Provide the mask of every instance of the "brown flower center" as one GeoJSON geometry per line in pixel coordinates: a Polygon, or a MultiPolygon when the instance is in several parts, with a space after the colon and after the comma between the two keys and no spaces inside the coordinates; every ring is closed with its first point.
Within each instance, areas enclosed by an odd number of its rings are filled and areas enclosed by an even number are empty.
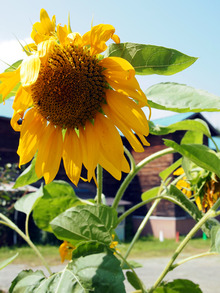
{"type": "Polygon", "coordinates": [[[81,126],[84,126],[87,120],[92,120],[97,112],[100,111],[101,107],[105,101],[105,92],[107,84],[102,73],[104,68],[98,65],[98,60],[92,56],[84,49],[69,45],[62,47],[57,45],[49,56],[47,63],[41,66],[37,81],[31,86],[31,89],[34,106],[42,116],[55,125],[65,128],[73,128],[81,126]]]}

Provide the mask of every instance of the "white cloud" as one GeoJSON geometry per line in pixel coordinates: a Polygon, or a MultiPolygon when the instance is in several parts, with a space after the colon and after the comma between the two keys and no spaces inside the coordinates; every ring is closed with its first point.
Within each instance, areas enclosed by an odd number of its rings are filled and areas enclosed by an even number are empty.
{"type": "MultiPolygon", "coordinates": [[[[12,64],[18,60],[23,59],[26,55],[23,51],[23,50],[18,40],[14,39],[14,40],[1,41],[0,44],[0,73],[4,71],[8,66],[7,64],[11,65],[12,64]]],[[[20,40],[20,42],[24,45],[25,45],[32,42],[31,39],[27,39],[25,40],[20,40]]]]}

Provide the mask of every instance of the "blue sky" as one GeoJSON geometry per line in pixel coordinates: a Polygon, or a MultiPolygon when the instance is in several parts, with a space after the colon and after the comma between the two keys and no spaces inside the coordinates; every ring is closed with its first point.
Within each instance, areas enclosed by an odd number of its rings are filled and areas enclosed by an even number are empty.
{"type": "MultiPolygon", "coordinates": [[[[220,67],[220,0],[157,0],[127,1],[121,0],[106,1],[96,0],[90,1],[82,0],[36,1],[12,0],[10,1],[2,1],[0,13],[0,58],[9,63],[15,61],[21,57],[21,52],[16,37],[20,40],[26,40],[30,37],[31,27],[33,23],[39,20],[39,13],[41,8],[45,8],[51,16],[55,14],[57,19],[57,23],[66,24],[69,12],[70,12],[71,24],[72,30],[82,34],[89,30],[91,26],[92,18],[94,24],[105,23],[109,23],[115,26],[116,32],[120,37],[122,42],[133,42],[147,44],[159,45],[176,49],[186,54],[200,58],[192,66],[184,71],[172,76],[162,76],[156,75],[139,77],[138,79],[143,90],[156,83],[168,81],[172,81],[185,84],[208,91],[219,96],[220,96],[220,75],[219,71],[220,67]]],[[[210,114],[205,114],[214,125],[220,128],[219,112],[210,114]]],[[[153,110],[153,118],[157,118],[162,116],[172,114],[153,110]]],[[[0,63],[0,71],[3,71],[5,67],[4,63],[0,63]]],[[[2,112],[2,107],[0,107],[0,116],[2,112]]]]}

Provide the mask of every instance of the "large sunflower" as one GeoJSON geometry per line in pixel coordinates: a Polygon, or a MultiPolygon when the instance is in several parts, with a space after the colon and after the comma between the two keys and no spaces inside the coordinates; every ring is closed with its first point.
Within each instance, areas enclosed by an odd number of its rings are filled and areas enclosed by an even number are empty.
{"type": "Polygon", "coordinates": [[[122,141],[117,128],[124,134],[135,151],[139,152],[143,151],[143,146],[137,138],[137,135],[144,145],[149,145],[145,138],[149,132],[147,120],[141,108],[148,105],[147,100],[135,77],[135,71],[129,62],[122,58],[116,57],[103,58],[100,54],[105,51],[107,47],[106,42],[110,39],[117,43],[120,41],[112,25],[102,24],[95,26],[82,36],[78,33],[71,32],[70,26],[55,25],[55,17],[51,19],[43,8],[40,13],[40,22],[34,23],[31,35],[34,42],[25,47],[28,56],[22,62],[18,69],[11,72],[6,72],[0,75],[1,84],[0,91],[4,99],[13,88],[20,82],[13,104],[14,114],[11,120],[11,125],[16,131],[20,131],[20,138],[18,152],[20,159],[19,164],[22,165],[28,162],[37,154],[35,169],[38,177],[44,177],[46,183],[51,182],[57,174],[62,158],[66,173],[72,182],[77,185],[81,174],[82,165],[86,166],[88,182],[94,177],[96,165],[99,164],[120,181],[121,172],[129,172],[129,165],[125,157],[122,141]],[[18,123],[21,118],[23,123],[18,123]]]}

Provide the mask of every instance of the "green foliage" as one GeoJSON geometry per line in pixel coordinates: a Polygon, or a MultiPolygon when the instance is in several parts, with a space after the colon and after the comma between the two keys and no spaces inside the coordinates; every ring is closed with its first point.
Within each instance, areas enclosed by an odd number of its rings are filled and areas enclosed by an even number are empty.
{"type": "Polygon", "coordinates": [[[30,215],[30,214],[36,205],[37,203],[43,195],[43,188],[42,186],[35,192],[26,194],[19,199],[17,201],[14,206],[16,210],[17,210],[26,214],[26,215],[30,215]]]}
{"type": "Polygon", "coordinates": [[[34,220],[37,226],[41,229],[49,232],[53,232],[52,231],[50,224],[51,221],[60,214],[69,208],[78,205],[82,205],[83,203],[76,195],[73,188],[67,183],[63,181],[54,181],[47,185],[43,187],[43,196],[39,199],[34,208],[33,215],[34,220]]]}
{"type": "Polygon", "coordinates": [[[220,168],[219,170],[220,163],[220,159],[216,153],[205,145],[195,144],[183,144],[179,145],[173,141],[165,139],[164,140],[164,144],[168,146],[173,148],[174,150],[178,152],[183,156],[185,156],[197,165],[205,169],[215,173],[219,178],[220,176],[220,168]]]}
{"type": "Polygon", "coordinates": [[[116,210],[110,207],[106,206],[91,206],[87,205],[85,206],[77,206],[69,209],[64,212],[57,217],[51,222],[51,226],[55,235],[59,239],[68,241],[75,245],[81,242],[96,241],[106,245],[110,245],[112,238],[113,230],[117,224],[117,214],[116,210]]]}
{"type": "Polygon", "coordinates": [[[152,188],[141,194],[143,195],[141,195],[142,201],[145,201],[153,198],[157,196],[160,189],[160,187],[156,187],[152,188]]]}
{"type": "Polygon", "coordinates": [[[87,293],[92,292],[101,293],[106,292],[113,293],[118,292],[125,293],[125,288],[123,283],[124,279],[124,276],[120,267],[120,262],[109,249],[108,251],[86,255],[72,260],[61,272],[52,275],[48,278],[45,277],[42,271],[38,271],[34,272],[30,270],[28,271],[22,271],[13,282],[10,288],[9,292],[12,293],[24,292],[28,293],[40,292],[44,293],[53,292],[61,293],[66,292],[71,293],[87,293]]]}
{"type": "Polygon", "coordinates": [[[30,165],[23,171],[17,179],[14,185],[14,189],[15,188],[21,187],[26,185],[31,184],[39,180],[41,178],[38,178],[35,171],[36,157],[32,160],[32,161],[30,165]]]}
{"type": "Polygon", "coordinates": [[[186,55],[176,50],[159,46],[151,45],[140,44],[130,43],[122,43],[118,44],[110,44],[105,54],[105,57],[120,57],[126,59],[135,68],[136,74],[143,75],[157,74],[162,75],[171,75],[181,71],[192,65],[197,59],[197,58],[186,55]]]}
{"type": "Polygon", "coordinates": [[[168,82],[166,83],[161,83],[154,85],[147,89],[145,93],[148,98],[149,105],[153,108],[164,110],[168,110],[173,111],[180,113],[191,112],[214,111],[220,111],[220,98],[215,95],[202,90],[199,90],[183,84],[173,83],[168,82]]]}
{"type": "Polygon", "coordinates": [[[176,161],[167,168],[160,172],[159,175],[162,180],[165,181],[169,175],[173,173],[181,164],[182,162],[182,158],[180,158],[180,159],[176,161]]]}
{"type": "Polygon", "coordinates": [[[198,284],[196,284],[189,280],[183,279],[177,279],[173,281],[166,283],[154,290],[153,293],[192,293],[202,293],[201,289],[200,289],[198,284]]]}
{"type": "Polygon", "coordinates": [[[14,261],[14,260],[18,255],[18,253],[15,254],[15,255],[5,260],[0,262],[0,271],[2,269],[8,265],[12,262],[14,261]]]}
{"type": "Polygon", "coordinates": [[[186,120],[180,121],[176,123],[170,125],[166,127],[158,125],[156,125],[152,122],[150,120],[149,125],[150,129],[150,133],[154,135],[166,135],[177,131],[181,131],[190,130],[193,132],[197,132],[205,134],[206,136],[210,138],[211,136],[208,126],[203,120],[199,119],[194,119],[196,120],[186,120]]]}
{"type": "Polygon", "coordinates": [[[142,289],[143,285],[139,283],[141,282],[140,281],[134,273],[130,271],[127,271],[126,274],[127,279],[130,284],[136,289],[138,290],[142,289]]]}
{"type": "Polygon", "coordinates": [[[220,225],[217,225],[213,227],[211,231],[211,247],[210,251],[213,252],[215,252],[220,253],[220,225]]]}

